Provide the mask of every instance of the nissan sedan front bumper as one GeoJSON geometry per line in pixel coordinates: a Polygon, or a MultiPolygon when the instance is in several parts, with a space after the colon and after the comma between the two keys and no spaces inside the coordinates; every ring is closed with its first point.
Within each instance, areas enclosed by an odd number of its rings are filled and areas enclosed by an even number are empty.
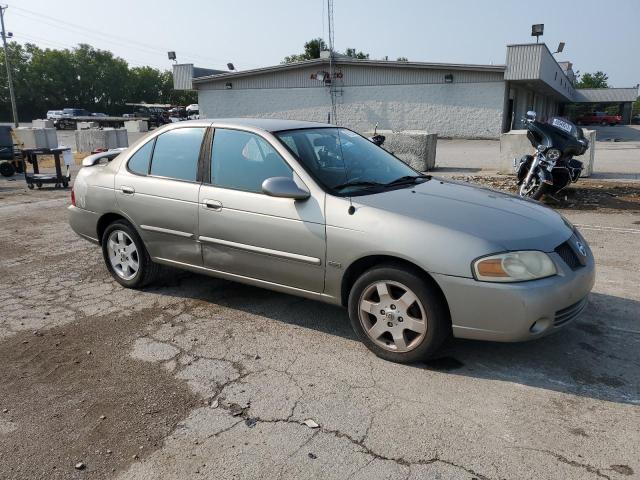
{"type": "Polygon", "coordinates": [[[474,279],[436,274],[432,275],[441,288],[447,300],[451,315],[453,335],[458,338],[510,342],[531,340],[553,332],[567,325],[583,311],[588,302],[588,295],[595,283],[595,265],[591,251],[587,249],[587,254],[583,264],[572,270],[557,252],[549,253],[556,266],[559,274],[544,279],[515,283],[494,283],[478,281],[474,279]]]}

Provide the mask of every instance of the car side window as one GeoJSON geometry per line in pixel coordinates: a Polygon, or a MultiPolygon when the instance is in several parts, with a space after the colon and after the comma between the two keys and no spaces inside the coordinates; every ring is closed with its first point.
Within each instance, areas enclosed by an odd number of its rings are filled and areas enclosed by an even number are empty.
{"type": "Polygon", "coordinates": [[[147,175],[149,170],[149,165],[155,139],[148,142],[135,152],[130,158],[127,165],[130,171],[139,175],[147,175]]]}
{"type": "Polygon", "coordinates": [[[221,129],[216,129],[214,134],[211,164],[211,183],[215,186],[252,192],[261,192],[262,183],[268,178],[277,177],[293,177],[291,168],[269,143],[261,137],[252,133],[235,130],[221,129]]]}
{"type": "Polygon", "coordinates": [[[179,180],[192,181],[196,181],[197,176],[198,162],[202,141],[207,128],[191,128],[178,128],[159,135],[156,139],[156,144],[154,149],[151,163],[150,174],[156,176],[166,177],[179,180]]]}

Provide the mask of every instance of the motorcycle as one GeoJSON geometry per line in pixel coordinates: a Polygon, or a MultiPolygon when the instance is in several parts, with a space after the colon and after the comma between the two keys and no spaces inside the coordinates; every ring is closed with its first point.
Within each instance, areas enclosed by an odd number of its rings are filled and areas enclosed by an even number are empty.
{"type": "Polygon", "coordinates": [[[517,176],[518,192],[520,196],[539,200],[543,195],[557,193],[568,185],[577,182],[583,169],[583,163],[572,157],[583,155],[588,148],[589,142],[584,136],[583,130],[566,119],[554,117],[547,123],[536,121],[536,112],[530,111],[526,115],[525,121],[527,129],[527,137],[536,151],[534,155],[525,155],[519,159],[514,159],[514,169],[517,176]]]}

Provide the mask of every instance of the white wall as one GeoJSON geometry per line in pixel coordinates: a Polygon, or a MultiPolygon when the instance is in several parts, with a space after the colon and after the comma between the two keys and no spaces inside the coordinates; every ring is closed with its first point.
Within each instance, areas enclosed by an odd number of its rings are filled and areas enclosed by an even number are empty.
{"type": "MultiPolygon", "coordinates": [[[[504,82],[367,86],[341,87],[343,93],[338,98],[338,124],[360,131],[371,131],[377,122],[379,129],[404,130],[425,130],[443,137],[484,138],[498,138],[501,132],[504,97],[504,82]]],[[[201,118],[242,117],[268,117],[326,122],[330,106],[328,88],[302,88],[198,90],[198,98],[201,118]]]]}

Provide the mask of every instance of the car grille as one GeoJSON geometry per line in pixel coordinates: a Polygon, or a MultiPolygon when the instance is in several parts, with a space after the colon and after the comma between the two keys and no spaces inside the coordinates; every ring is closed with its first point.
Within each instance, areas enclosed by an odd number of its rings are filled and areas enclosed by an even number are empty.
{"type": "Polygon", "coordinates": [[[569,267],[573,270],[575,270],[582,266],[578,257],[568,242],[564,242],[555,249],[555,251],[569,267]]]}
{"type": "Polygon", "coordinates": [[[555,313],[554,326],[559,326],[563,325],[572,320],[582,313],[586,306],[589,298],[585,297],[573,305],[560,310],[555,313]]]}

